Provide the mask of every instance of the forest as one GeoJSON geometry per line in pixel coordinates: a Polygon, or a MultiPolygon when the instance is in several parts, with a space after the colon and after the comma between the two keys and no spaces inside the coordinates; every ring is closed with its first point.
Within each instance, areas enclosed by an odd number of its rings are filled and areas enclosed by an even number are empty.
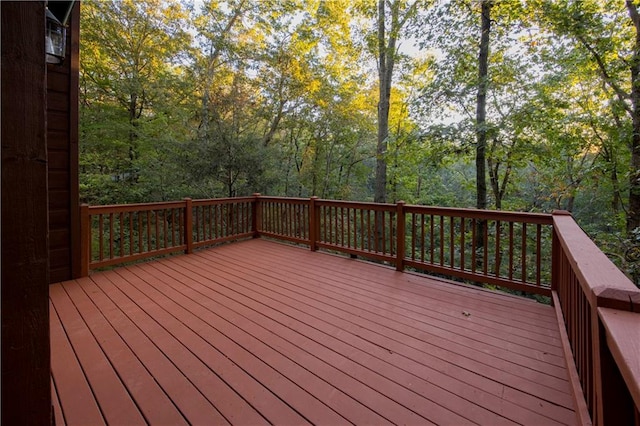
{"type": "Polygon", "coordinates": [[[92,205],[238,196],[253,194],[355,200],[540,212],[568,210],[605,253],[636,281],[640,282],[640,20],[638,0],[136,0],[86,1],[81,2],[80,72],[80,200],[92,205]]]}

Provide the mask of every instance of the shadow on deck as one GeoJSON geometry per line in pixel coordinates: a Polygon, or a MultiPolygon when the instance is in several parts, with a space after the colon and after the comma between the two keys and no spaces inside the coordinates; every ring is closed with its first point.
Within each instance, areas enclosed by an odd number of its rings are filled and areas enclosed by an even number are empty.
{"type": "Polygon", "coordinates": [[[383,424],[575,424],[574,405],[554,308],[526,299],[450,283],[381,266],[255,238],[183,256],[118,269],[51,286],[52,389],[57,424],[134,424],[138,423],[167,424],[302,424],[383,424]]]}

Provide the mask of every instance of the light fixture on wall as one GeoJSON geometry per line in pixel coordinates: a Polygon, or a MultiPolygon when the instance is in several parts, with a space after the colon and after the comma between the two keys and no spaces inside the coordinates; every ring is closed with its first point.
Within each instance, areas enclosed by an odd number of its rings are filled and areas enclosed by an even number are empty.
{"type": "Polygon", "coordinates": [[[58,64],[62,62],[65,56],[66,44],[66,28],[62,24],[48,8],[46,8],[46,31],[45,40],[46,62],[49,63],[58,64]]]}
{"type": "Polygon", "coordinates": [[[65,57],[66,49],[66,26],[75,1],[52,1],[47,3],[46,12],[46,24],[45,43],[46,63],[58,64],[62,63],[65,57]],[[64,13],[62,23],[50,9],[54,9],[60,17],[64,13]]]}

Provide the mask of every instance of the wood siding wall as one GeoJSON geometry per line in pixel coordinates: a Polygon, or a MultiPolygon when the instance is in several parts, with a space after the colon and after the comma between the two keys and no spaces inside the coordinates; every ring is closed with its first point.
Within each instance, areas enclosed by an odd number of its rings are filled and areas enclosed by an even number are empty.
{"type": "Polygon", "coordinates": [[[2,186],[1,190],[2,230],[1,305],[2,327],[1,376],[2,400],[1,421],[2,425],[50,425],[51,407],[48,286],[49,278],[47,224],[47,161],[45,119],[46,73],[44,43],[45,10],[43,1],[37,2],[1,2],[1,82],[2,186]]]}
{"type": "Polygon", "coordinates": [[[76,3],[71,15],[67,37],[67,56],[63,64],[47,64],[47,142],[48,166],[50,283],[54,283],[70,279],[78,275],[75,271],[79,258],[79,221],[78,148],[79,44],[79,11],[80,3],[76,3]]]}

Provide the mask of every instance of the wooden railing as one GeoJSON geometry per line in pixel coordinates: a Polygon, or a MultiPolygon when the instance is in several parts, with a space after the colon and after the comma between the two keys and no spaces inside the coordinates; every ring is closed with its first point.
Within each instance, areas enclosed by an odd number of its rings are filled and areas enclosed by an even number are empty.
{"type": "Polygon", "coordinates": [[[310,245],[312,250],[321,248],[391,263],[400,271],[407,267],[528,292],[551,296],[551,249],[552,215],[545,214],[486,211],[405,205],[404,203],[388,204],[312,199],[292,199],[272,197],[260,197],[261,226],[258,234],[310,245]]]}
{"type": "Polygon", "coordinates": [[[186,200],[187,206],[187,214],[185,218],[189,219],[189,213],[193,222],[191,236],[193,248],[198,248],[254,236],[254,223],[253,218],[255,201],[255,197],[245,197],[243,198],[232,198],[197,200],[186,200]]]}
{"type": "Polygon", "coordinates": [[[407,247],[403,261],[404,265],[437,273],[528,292],[550,296],[551,278],[551,235],[552,216],[547,214],[526,213],[417,206],[405,206],[403,210],[405,239],[407,247]]]}
{"type": "Polygon", "coordinates": [[[550,296],[556,309],[576,405],[579,424],[640,424],[640,291],[606,257],[567,213],[541,214],[444,208],[396,204],[382,204],[299,198],[265,197],[255,193],[252,197],[111,206],[82,206],[82,276],[88,275],[88,270],[180,251],[190,253],[196,248],[238,239],[261,236],[307,245],[314,251],[320,248],[393,264],[400,271],[408,267],[481,283],[550,296]]]}
{"type": "Polygon", "coordinates": [[[615,425],[640,425],[640,291],[595,245],[579,227],[568,213],[558,212],[553,215],[553,264],[552,295],[559,322],[566,327],[560,329],[566,344],[565,357],[575,361],[569,366],[580,424],[615,425]]]}
{"type": "Polygon", "coordinates": [[[187,199],[175,202],[98,206],[81,205],[81,234],[82,244],[81,275],[86,276],[90,270],[144,259],[181,251],[190,253],[196,248],[248,237],[255,235],[255,197],[200,200],[187,199]]]}
{"type": "Polygon", "coordinates": [[[84,271],[180,251],[190,252],[196,248],[253,236],[263,236],[308,245],[314,250],[321,248],[394,264],[399,271],[407,267],[484,283],[551,296],[551,215],[432,207],[399,204],[383,204],[299,198],[267,197],[256,195],[251,197],[199,200],[187,199],[175,202],[103,206],[82,206],[84,271]]]}

